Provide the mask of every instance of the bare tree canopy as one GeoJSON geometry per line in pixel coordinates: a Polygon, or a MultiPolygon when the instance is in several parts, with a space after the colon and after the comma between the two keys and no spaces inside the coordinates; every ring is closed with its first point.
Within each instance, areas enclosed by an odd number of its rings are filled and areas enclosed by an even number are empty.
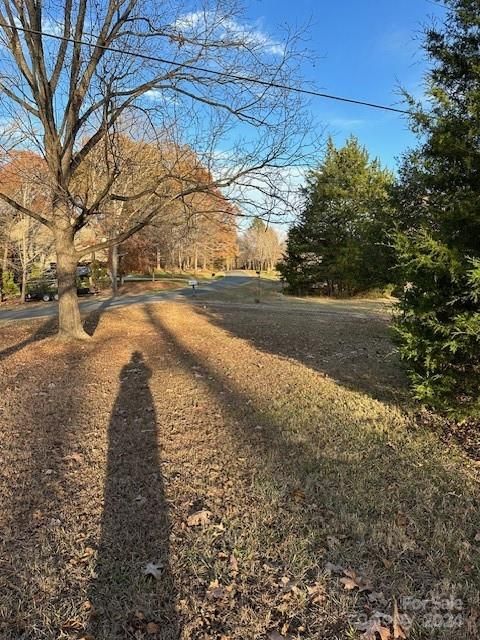
{"type": "Polygon", "coordinates": [[[193,3],[157,3],[146,0],[56,0],[0,0],[1,63],[1,118],[7,123],[1,143],[5,151],[15,144],[35,150],[44,157],[48,170],[47,186],[51,194],[51,206],[43,213],[30,209],[0,189],[0,200],[50,228],[56,244],[61,334],[84,338],[75,291],[75,271],[80,255],[124,241],[178,201],[193,193],[224,189],[224,195],[242,201],[244,213],[260,215],[281,209],[288,199],[284,168],[304,163],[310,127],[298,95],[281,88],[279,84],[297,86],[297,38],[287,35],[282,44],[245,25],[233,2],[193,3]],[[79,246],[75,235],[95,217],[108,215],[119,202],[129,204],[128,223],[107,239],[97,241],[93,247],[79,246]],[[81,180],[86,164],[94,162],[98,170],[97,180],[81,180]],[[142,159],[141,177],[131,180],[131,168],[138,153],[142,159]],[[142,143],[127,149],[126,138],[142,143]],[[258,79],[273,81],[271,86],[254,83],[258,79]],[[192,152],[199,163],[193,172],[191,160],[192,152]]]}
{"type": "Polygon", "coordinates": [[[272,271],[276,266],[282,256],[283,248],[283,244],[277,231],[273,227],[266,225],[260,218],[255,218],[247,229],[240,235],[240,262],[246,269],[265,270],[272,271]]]}

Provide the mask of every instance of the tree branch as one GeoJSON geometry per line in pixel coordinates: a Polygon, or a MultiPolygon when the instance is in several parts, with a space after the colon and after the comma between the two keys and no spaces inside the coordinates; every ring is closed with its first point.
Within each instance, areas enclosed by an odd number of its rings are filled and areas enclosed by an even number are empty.
{"type": "Polygon", "coordinates": [[[7,195],[0,192],[0,199],[8,204],[17,211],[26,215],[34,219],[49,228],[51,228],[51,221],[36,212],[29,209],[25,207],[7,195]]]}

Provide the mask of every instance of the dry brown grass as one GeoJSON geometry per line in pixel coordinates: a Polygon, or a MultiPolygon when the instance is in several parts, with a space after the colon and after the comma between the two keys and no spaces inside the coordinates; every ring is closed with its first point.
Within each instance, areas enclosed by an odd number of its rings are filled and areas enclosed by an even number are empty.
{"type": "Polygon", "coordinates": [[[433,628],[426,612],[417,613],[408,638],[477,639],[479,600],[479,557],[478,468],[454,447],[442,444],[434,433],[417,427],[404,408],[404,383],[389,342],[386,321],[380,313],[319,313],[312,307],[215,304],[201,301],[197,304],[152,304],[120,309],[89,319],[91,332],[97,326],[92,343],[80,347],[49,338],[55,323],[7,325],[1,328],[0,375],[1,498],[0,587],[0,638],[7,640],[93,637],[97,640],[123,638],[244,639],[269,637],[274,631],[289,638],[328,640],[361,637],[354,623],[379,613],[391,614],[394,598],[405,607],[408,595],[424,601],[433,594],[460,598],[462,629],[433,628]],[[354,570],[371,583],[371,591],[345,590],[329,563],[354,570]],[[148,562],[158,563],[159,580],[143,575],[148,562]]]}
{"type": "Polygon", "coordinates": [[[154,293],[158,292],[178,289],[185,286],[185,282],[180,281],[156,280],[152,281],[125,282],[119,289],[119,294],[122,295],[126,294],[127,295],[137,294],[150,292],[154,293]]]}

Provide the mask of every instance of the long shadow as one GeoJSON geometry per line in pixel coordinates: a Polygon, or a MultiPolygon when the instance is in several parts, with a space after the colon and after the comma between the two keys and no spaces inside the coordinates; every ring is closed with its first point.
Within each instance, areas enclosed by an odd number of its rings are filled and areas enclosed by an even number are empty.
{"type": "Polygon", "coordinates": [[[110,298],[103,301],[98,308],[92,311],[85,317],[83,321],[83,325],[85,330],[90,336],[94,335],[98,327],[101,318],[103,314],[110,305],[112,300],[110,298]]]}
{"type": "Polygon", "coordinates": [[[29,337],[24,340],[5,349],[0,352],[0,362],[21,350],[34,342],[40,341],[55,334],[58,326],[58,321],[57,317],[49,319],[44,323],[33,333],[29,337]]]}
{"type": "MultiPolygon", "coordinates": [[[[58,630],[51,627],[58,624],[58,615],[71,593],[78,593],[78,584],[68,563],[72,555],[71,538],[62,534],[62,527],[69,528],[70,504],[79,499],[81,480],[80,472],[84,454],[81,445],[87,441],[82,434],[85,425],[77,418],[81,405],[81,393],[85,370],[84,365],[86,354],[71,349],[60,354],[47,354],[15,370],[15,384],[10,387],[8,378],[3,379],[0,401],[5,400],[5,414],[0,412],[0,431],[4,431],[0,448],[3,460],[0,476],[0,590],[2,594],[0,609],[0,636],[6,640],[35,639],[37,633],[42,637],[56,637],[58,630]],[[52,590],[51,585],[63,581],[62,589],[52,590]],[[44,361],[51,356],[48,366],[44,361]]],[[[43,325],[36,334],[37,339],[48,336],[56,327],[43,325]]]]}
{"type": "Polygon", "coordinates": [[[240,307],[217,307],[213,304],[211,308],[198,308],[197,312],[204,315],[211,323],[238,337],[247,340],[258,349],[268,353],[294,359],[312,369],[325,374],[350,389],[364,393],[378,400],[389,403],[406,402],[408,397],[406,379],[391,342],[387,318],[372,313],[367,317],[350,312],[333,312],[327,308],[321,312],[312,308],[307,310],[278,307],[269,311],[261,307],[245,310],[240,307]]]}
{"type": "MultiPolygon", "coordinates": [[[[54,336],[58,328],[58,317],[54,316],[45,322],[25,340],[10,346],[0,352],[0,362],[4,360],[28,346],[36,342],[38,342],[50,337],[54,336]]],[[[85,330],[90,336],[94,335],[104,311],[109,307],[111,300],[107,299],[96,309],[92,311],[84,318],[83,323],[85,330]]]]}
{"type": "Polygon", "coordinates": [[[178,638],[179,630],[175,607],[175,589],[169,565],[169,520],[157,443],[157,420],[149,385],[150,371],[140,352],[134,352],[129,363],[123,368],[120,377],[120,388],[112,410],[108,433],[108,454],[100,541],[94,579],[89,590],[89,596],[97,615],[92,619],[90,632],[97,640],[133,637],[147,633],[148,637],[169,640],[178,638]],[[148,563],[154,563],[158,570],[157,578],[143,574],[148,563]]]}
{"type": "MultiPolygon", "coordinates": [[[[202,371],[202,381],[222,404],[242,454],[247,456],[253,473],[274,484],[280,494],[287,495],[298,486],[306,495],[306,509],[293,509],[295,535],[308,541],[308,553],[312,560],[324,554],[330,536],[332,548],[326,558],[344,566],[366,566],[391,599],[398,594],[397,588],[406,589],[404,576],[410,576],[417,565],[421,581],[417,593],[426,594],[444,579],[459,585],[478,580],[477,573],[465,577],[464,565],[458,556],[456,536],[450,534],[459,526],[471,536],[480,524],[475,508],[479,493],[466,485],[454,501],[450,497],[465,480],[458,468],[443,466],[430,448],[431,441],[420,436],[417,443],[405,441],[403,450],[399,450],[388,440],[393,434],[370,430],[368,420],[347,419],[351,408],[347,407],[337,424],[333,422],[326,433],[312,429],[309,434],[317,440],[298,439],[295,432],[290,432],[286,419],[281,417],[281,410],[270,408],[267,396],[263,404],[248,394],[192,348],[187,345],[146,305],[145,312],[151,323],[176,351],[176,357],[187,371],[202,371]],[[403,546],[402,532],[395,541],[392,531],[403,512],[411,518],[406,530],[415,540],[415,546],[403,546]],[[322,446],[326,437],[338,439],[337,452],[322,446]],[[381,559],[390,553],[395,561],[386,568],[381,559]],[[417,460],[419,446],[425,452],[420,466],[417,460]],[[441,512],[441,528],[431,512],[441,512]],[[310,502],[315,504],[314,510],[307,507],[310,502]]],[[[328,622],[321,623],[322,638],[345,637],[333,633],[346,633],[349,623],[346,619],[337,621],[331,629],[328,622]]],[[[297,422],[308,431],[319,417],[315,409],[312,415],[297,413],[297,422]]],[[[459,631],[448,636],[449,640],[474,637],[459,631]]],[[[280,555],[278,563],[285,562],[280,555]]]]}

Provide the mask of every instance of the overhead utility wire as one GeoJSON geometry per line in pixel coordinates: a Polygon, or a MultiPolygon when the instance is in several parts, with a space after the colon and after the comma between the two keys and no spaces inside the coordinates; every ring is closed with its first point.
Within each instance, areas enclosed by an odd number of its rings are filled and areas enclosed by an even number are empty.
{"type": "Polygon", "coordinates": [[[412,116],[414,114],[410,111],[386,105],[325,93],[299,87],[294,87],[280,83],[211,69],[195,65],[169,60],[164,58],[132,51],[110,46],[97,44],[83,40],[50,33],[0,22],[0,27],[43,36],[84,46],[93,47],[113,52],[136,57],[145,60],[158,62],[169,65],[209,74],[228,79],[241,81],[268,87],[282,89],[292,92],[347,103],[354,104],[376,109],[412,116]]]}

